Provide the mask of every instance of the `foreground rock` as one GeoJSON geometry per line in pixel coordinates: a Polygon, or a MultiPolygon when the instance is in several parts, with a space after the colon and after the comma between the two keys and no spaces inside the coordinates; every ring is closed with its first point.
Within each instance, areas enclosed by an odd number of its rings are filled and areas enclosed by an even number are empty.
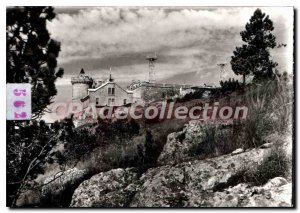
{"type": "Polygon", "coordinates": [[[141,178],[141,182],[143,182],[130,205],[133,207],[198,207],[215,206],[214,203],[209,203],[209,198],[213,196],[215,192],[222,191],[230,186],[234,186],[242,182],[242,174],[245,169],[245,165],[255,165],[260,163],[264,156],[268,154],[268,149],[253,149],[253,150],[232,156],[233,155],[227,155],[205,160],[199,160],[178,164],[174,166],[169,165],[151,169],[146,172],[141,178]]]}
{"type": "Polygon", "coordinates": [[[88,171],[84,169],[82,170],[75,168],[74,168],[63,172],[61,172],[55,175],[48,178],[44,181],[44,186],[42,189],[42,206],[60,207],[64,207],[68,206],[71,200],[72,195],[74,191],[78,186],[81,182],[88,178],[90,178],[90,175],[88,171]]]}
{"type": "Polygon", "coordinates": [[[131,169],[115,169],[107,172],[103,172],[93,176],[92,178],[83,182],[76,190],[73,195],[72,201],[70,206],[73,207],[124,207],[128,206],[130,202],[132,197],[137,190],[137,186],[135,183],[138,179],[138,174],[131,169]]]}
{"type": "Polygon", "coordinates": [[[269,155],[270,149],[254,149],[234,155],[230,154],[210,159],[202,160],[196,160],[173,165],[167,165],[155,168],[151,168],[140,177],[133,169],[116,169],[106,172],[100,173],[85,181],[77,188],[73,196],[71,204],[72,207],[179,207],[239,207],[270,206],[274,207],[291,205],[292,185],[283,178],[278,177],[271,180],[263,186],[252,186],[243,182],[243,172],[254,166],[259,164],[268,153],[269,155]]]}
{"type": "Polygon", "coordinates": [[[190,121],[181,132],[175,132],[168,135],[166,143],[163,150],[160,155],[158,159],[158,165],[174,164],[182,162],[188,159],[189,159],[189,157],[188,152],[193,145],[195,143],[199,143],[203,134],[203,126],[191,123],[190,121]]]}
{"type": "MultiPolygon", "coordinates": [[[[158,159],[158,165],[176,164],[193,159],[191,158],[191,152],[194,152],[195,147],[201,146],[205,146],[205,140],[203,140],[207,131],[210,125],[206,125],[200,124],[194,121],[191,121],[187,124],[186,124],[183,130],[179,132],[175,132],[168,135],[166,143],[158,159]]],[[[218,125],[218,130],[216,133],[215,137],[221,140],[229,135],[231,131],[229,128],[219,128],[223,125],[221,124],[218,125]]],[[[217,150],[213,150],[214,154],[220,155],[217,150]]],[[[207,152],[202,154],[208,154],[207,152]]],[[[196,155],[201,154],[200,152],[196,155]]]]}
{"type": "Polygon", "coordinates": [[[291,207],[292,193],[291,194],[292,184],[287,182],[283,177],[277,177],[272,179],[267,183],[263,186],[256,186],[252,187],[248,184],[242,183],[235,186],[227,188],[220,192],[216,192],[208,195],[205,199],[206,206],[223,207],[291,207]]]}

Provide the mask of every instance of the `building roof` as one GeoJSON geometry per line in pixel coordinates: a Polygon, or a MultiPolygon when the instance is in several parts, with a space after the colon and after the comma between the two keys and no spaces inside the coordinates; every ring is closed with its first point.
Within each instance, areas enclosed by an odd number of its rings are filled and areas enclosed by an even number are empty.
{"type": "Polygon", "coordinates": [[[120,88],[127,93],[134,93],[132,91],[128,91],[124,89],[115,82],[113,82],[107,81],[107,82],[101,85],[96,88],[89,88],[88,91],[94,92],[102,88],[108,84],[114,84],[118,86],[120,88]]]}
{"type": "Polygon", "coordinates": [[[85,72],[83,68],[82,68],[79,74],[85,74],[85,72]]]}

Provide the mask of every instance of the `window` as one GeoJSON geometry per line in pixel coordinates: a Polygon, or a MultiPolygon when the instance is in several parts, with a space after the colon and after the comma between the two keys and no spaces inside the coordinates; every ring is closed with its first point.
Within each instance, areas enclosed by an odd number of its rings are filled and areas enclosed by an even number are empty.
{"type": "Polygon", "coordinates": [[[115,99],[113,98],[108,98],[108,106],[114,106],[115,99]]]}
{"type": "Polygon", "coordinates": [[[124,105],[126,105],[126,101],[128,100],[124,99],[123,102],[124,105]]]}
{"type": "Polygon", "coordinates": [[[108,95],[115,95],[115,88],[108,88],[108,95]]]}
{"type": "Polygon", "coordinates": [[[99,98],[96,98],[96,105],[100,104],[99,103],[99,98]]]}

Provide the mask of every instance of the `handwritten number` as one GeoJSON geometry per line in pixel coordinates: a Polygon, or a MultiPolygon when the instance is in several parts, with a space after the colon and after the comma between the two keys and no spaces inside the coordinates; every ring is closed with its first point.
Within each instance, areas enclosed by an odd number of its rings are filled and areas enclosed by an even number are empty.
{"type": "Polygon", "coordinates": [[[26,118],[27,115],[26,112],[18,113],[15,112],[14,114],[15,118],[26,118]]]}
{"type": "Polygon", "coordinates": [[[14,89],[13,93],[15,94],[13,95],[19,96],[24,95],[22,96],[26,96],[26,89],[14,89]]]}

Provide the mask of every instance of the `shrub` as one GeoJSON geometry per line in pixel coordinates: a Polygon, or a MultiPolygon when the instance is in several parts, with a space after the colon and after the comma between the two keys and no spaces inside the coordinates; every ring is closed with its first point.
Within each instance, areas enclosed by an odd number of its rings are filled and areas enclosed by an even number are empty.
{"type": "Polygon", "coordinates": [[[202,129],[202,134],[201,138],[196,141],[193,141],[191,146],[187,152],[188,156],[197,156],[200,158],[215,157],[223,154],[227,154],[240,147],[239,140],[234,140],[234,135],[235,131],[232,130],[236,127],[234,126],[227,126],[210,124],[206,124],[201,127],[202,129]]]}
{"type": "Polygon", "coordinates": [[[261,163],[257,165],[253,165],[251,169],[249,168],[244,168],[244,181],[249,182],[255,185],[262,185],[266,183],[271,179],[277,177],[282,177],[287,178],[288,174],[288,168],[289,162],[283,149],[278,147],[276,147],[271,150],[270,156],[269,154],[261,163]]]}
{"type": "Polygon", "coordinates": [[[221,89],[221,93],[224,94],[232,92],[239,90],[242,90],[243,88],[242,84],[240,83],[238,82],[240,81],[233,79],[235,78],[229,78],[229,80],[225,81],[220,81],[221,89]]]}
{"type": "Polygon", "coordinates": [[[261,185],[266,183],[269,180],[275,177],[284,177],[286,176],[287,168],[288,163],[284,152],[280,149],[276,150],[277,151],[272,152],[270,156],[263,160],[262,164],[259,165],[255,174],[254,175],[254,180],[257,185],[261,185]]]}
{"type": "Polygon", "coordinates": [[[247,145],[247,147],[256,147],[262,145],[266,136],[274,132],[284,133],[288,125],[292,118],[292,88],[289,88],[287,79],[282,77],[278,77],[274,80],[265,81],[261,84],[254,84],[249,87],[245,97],[245,102],[248,109],[248,115],[247,119],[243,123],[243,128],[242,132],[244,135],[245,142],[247,145]]]}

